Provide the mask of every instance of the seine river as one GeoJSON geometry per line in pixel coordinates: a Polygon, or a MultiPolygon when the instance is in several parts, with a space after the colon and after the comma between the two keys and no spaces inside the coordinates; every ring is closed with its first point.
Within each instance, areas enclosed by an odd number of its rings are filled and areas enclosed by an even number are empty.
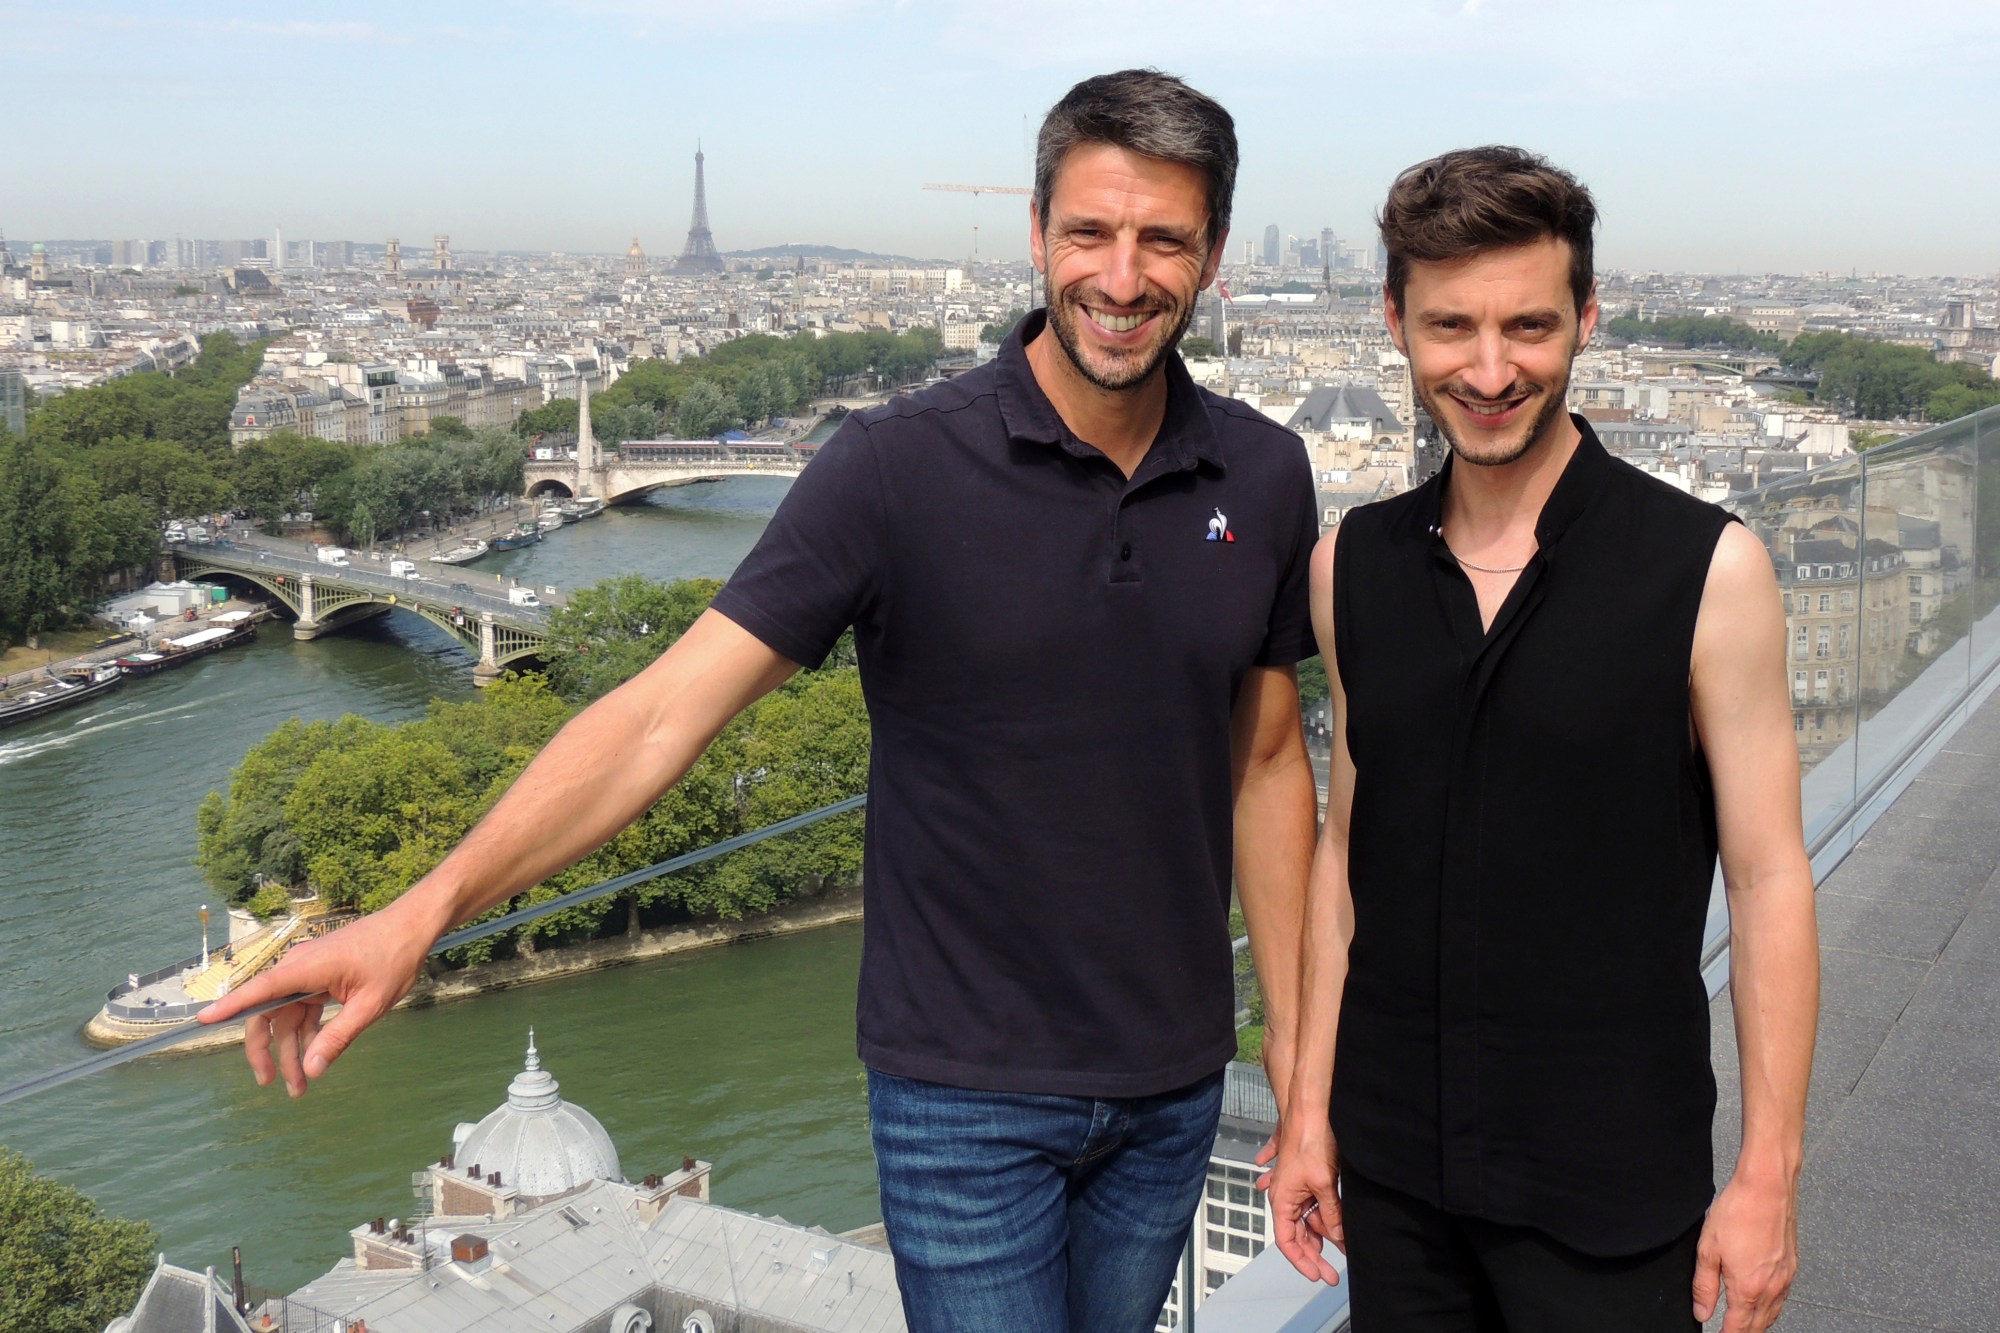
{"type": "MultiPolygon", "coordinates": [[[[0,1141],[121,1216],[152,1221],[174,1263],[227,1268],[229,1246],[241,1243],[250,1282],[289,1291],[350,1252],[349,1227],[410,1208],[410,1174],[449,1149],[452,1128],[500,1105],[533,1026],[544,1065],[611,1133],[628,1179],[676,1167],[684,1154],[714,1161],[717,1202],[842,1231],[879,1217],[851,1022],[859,927],[840,927],[496,993],[384,1020],[299,1102],[253,1084],[236,1050],[139,1062],[0,1109],[0,1141]]],[[[252,645],[128,687],[107,701],[0,733],[0,1085],[87,1055],[78,1031],[119,978],[185,957],[199,947],[199,907],[214,898],[194,867],[196,807],[254,743],[287,718],[358,714],[386,724],[421,715],[429,699],[469,697],[471,659],[424,621],[393,614],[311,643],[296,643],[279,623],[252,645]]],[[[567,589],[624,571],[660,578],[727,576],[761,531],[787,483],[747,478],[672,490],[556,533],[539,546],[482,560],[476,569],[567,589]]]]}

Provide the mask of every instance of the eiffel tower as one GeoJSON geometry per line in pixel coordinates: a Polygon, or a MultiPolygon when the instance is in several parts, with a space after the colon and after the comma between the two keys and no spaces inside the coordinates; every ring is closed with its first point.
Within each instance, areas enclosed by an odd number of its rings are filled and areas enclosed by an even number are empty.
{"type": "Polygon", "coordinates": [[[673,272],[677,274],[705,274],[722,272],[726,266],[715,246],[709,225],[705,197],[704,156],[699,147],[695,156],[696,176],[693,215],[684,250],[674,263],[673,272]]]}

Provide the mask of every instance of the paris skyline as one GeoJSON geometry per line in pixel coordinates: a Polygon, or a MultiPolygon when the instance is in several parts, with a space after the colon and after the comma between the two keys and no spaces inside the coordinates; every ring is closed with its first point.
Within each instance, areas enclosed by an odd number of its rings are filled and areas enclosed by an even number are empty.
{"type": "Polygon", "coordinates": [[[1965,0],[1904,6],[1892,19],[1847,0],[1815,8],[1809,24],[1773,7],[1691,0],[1609,12],[1582,4],[1487,0],[1347,6],[1335,13],[1251,3],[1218,26],[1210,6],[1105,0],[1085,14],[1041,0],[997,10],[957,2],[755,0],[714,8],[664,0],[429,5],[420,14],[367,0],[315,21],[270,21],[249,5],[82,3],[60,8],[1,5],[16,58],[8,188],[0,196],[6,237],[290,235],[365,240],[447,231],[460,249],[623,252],[635,231],[652,257],[679,255],[689,226],[697,141],[705,149],[710,223],[722,251],[800,242],[930,258],[983,257],[1024,257],[1027,213],[1020,198],[924,193],[923,183],[1029,184],[1029,136],[1048,105],[1077,77],[1122,65],[1157,64],[1215,95],[1236,115],[1243,147],[1234,242],[1276,223],[1283,233],[1368,240],[1371,213],[1396,170],[1450,146],[1520,142],[1576,172],[1600,197],[1605,266],[1715,271],[1992,273],[2000,250],[1979,223],[2000,205],[1989,127],[2000,95],[2000,11],[1965,0]]]}

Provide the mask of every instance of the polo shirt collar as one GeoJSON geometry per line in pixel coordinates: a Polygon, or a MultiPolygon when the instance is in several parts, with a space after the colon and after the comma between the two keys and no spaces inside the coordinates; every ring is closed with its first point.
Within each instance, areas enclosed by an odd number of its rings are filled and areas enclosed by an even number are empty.
{"type": "MultiPolygon", "coordinates": [[[[1003,341],[996,364],[997,399],[1002,421],[1011,438],[1057,446],[1078,457],[1103,456],[1069,430],[1037,381],[1024,349],[1046,325],[1046,310],[1038,309],[1025,316],[1003,341]]],[[[1168,389],[1164,418],[1150,452],[1157,451],[1184,468],[1204,462],[1220,470],[1225,467],[1221,445],[1200,392],[1178,354],[1170,354],[1161,361],[1168,389]]]]}
{"type": "MultiPolygon", "coordinates": [[[[1612,460],[1587,419],[1575,413],[1569,415],[1580,436],[1575,452],[1564,468],[1537,518],[1536,529],[1537,544],[1545,550],[1554,544],[1575,519],[1583,514],[1608,473],[1612,460]]],[[[1445,463],[1424,504],[1422,519],[1425,531],[1434,534],[1441,528],[1443,498],[1453,472],[1460,465],[1448,450],[1445,463]]]]}

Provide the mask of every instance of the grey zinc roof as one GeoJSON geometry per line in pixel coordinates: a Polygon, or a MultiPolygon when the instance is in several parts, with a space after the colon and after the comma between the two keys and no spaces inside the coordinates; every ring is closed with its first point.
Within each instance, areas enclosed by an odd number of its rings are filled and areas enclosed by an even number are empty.
{"type": "Polygon", "coordinates": [[[1375,390],[1355,385],[1331,385],[1313,389],[1286,424],[1288,428],[1297,431],[1325,430],[1330,423],[1367,421],[1377,430],[1399,430],[1402,426],[1395,414],[1375,390]]]}
{"type": "Polygon", "coordinates": [[[890,1255],[831,1235],[685,1198],[673,1200],[649,1230],[647,1244],[659,1285],[717,1305],[827,1333],[900,1333],[906,1326],[890,1255]]]}
{"type": "Polygon", "coordinates": [[[162,1263],[155,1268],[131,1314],[111,1326],[115,1333],[248,1333],[247,1328],[232,1308],[229,1295],[206,1273],[197,1273],[162,1263]]]}

